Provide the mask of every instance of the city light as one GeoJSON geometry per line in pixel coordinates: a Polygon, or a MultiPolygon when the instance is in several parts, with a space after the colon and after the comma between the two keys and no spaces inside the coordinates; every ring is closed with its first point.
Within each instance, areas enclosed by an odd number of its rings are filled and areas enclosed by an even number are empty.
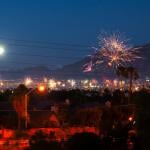
{"type": "MultiPolygon", "coordinates": [[[[118,89],[123,90],[127,89],[129,85],[128,85],[127,81],[115,79],[114,80],[110,79],[105,79],[101,81],[101,82],[95,79],[88,80],[88,79],[77,80],[73,79],[60,80],[54,79],[48,79],[48,77],[45,81],[47,82],[44,82],[43,78],[41,79],[34,79],[34,80],[30,77],[28,77],[24,79],[20,81],[20,80],[0,80],[0,85],[1,89],[5,90],[5,89],[19,86],[19,84],[23,84],[29,88],[36,88],[36,85],[40,85],[38,84],[40,83],[46,87],[47,87],[51,90],[71,89],[76,89],[74,88],[83,89],[96,89],[103,88],[118,89]]],[[[138,81],[133,83],[133,91],[138,91],[143,88],[143,86],[148,89],[149,89],[149,82],[146,82],[146,80],[143,84],[141,81],[138,81]]]]}
{"type": "Polygon", "coordinates": [[[51,89],[55,89],[57,84],[55,80],[51,79],[50,79],[48,83],[48,87],[51,89]]]}
{"type": "Polygon", "coordinates": [[[2,82],[0,82],[0,86],[4,86],[4,83],[2,82]]]}
{"type": "Polygon", "coordinates": [[[88,80],[84,80],[83,83],[86,84],[90,81],[88,80]]]}
{"type": "Polygon", "coordinates": [[[47,83],[48,81],[48,80],[45,76],[43,80],[44,80],[44,83],[47,83]]]}
{"type": "Polygon", "coordinates": [[[57,81],[57,85],[60,86],[61,85],[61,81],[57,81]]]}
{"type": "Polygon", "coordinates": [[[137,85],[135,88],[135,91],[139,91],[140,89],[137,85]]]}
{"type": "Polygon", "coordinates": [[[70,80],[69,78],[68,83],[72,86],[70,87],[75,87],[76,83],[76,81],[74,80],[70,80]]]}
{"type": "Polygon", "coordinates": [[[116,87],[118,86],[118,80],[114,79],[116,80],[113,80],[113,84],[115,88],[116,87]]]}
{"type": "Polygon", "coordinates": [[[65,87],[66,86],[64,82],[62,85],[62,87],[65,87]]]}
{"type": "Polygon", "coordinates": [[[33,80],[29,77],[25,79],[24,84],[27,86],[31,85],[33,82],[33,80]]]}

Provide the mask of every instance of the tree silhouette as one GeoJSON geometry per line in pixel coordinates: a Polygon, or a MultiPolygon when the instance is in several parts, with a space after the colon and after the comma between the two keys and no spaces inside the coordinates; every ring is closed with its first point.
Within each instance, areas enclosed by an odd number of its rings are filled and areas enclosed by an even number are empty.
{"type": "Polygon", "coordinates": [[[11,98],[12,104],[14,108],[17,113],[18,117],[18,129],[22,128],[21,127],[21,121],[24,120],[25,120],[25,100],[24,102],[25,97],[25,93],[27,93],[28,89],[22,84],[20,85],[15,89],[14,93],[11,98]]]}
{"type": "Polygon", "coordinates": [[[116,73],[119,77],[123,77],[127,79],[129,79],[129,102],[131,100],[132,90],[133,84],[133,80],[137,80],[139,77],[139,75],[137,71],[134,67],[130,66],[129,67],[119,66],[116,71],[116,73]]]}
{"type": "Polygon", "coordinates": [[[134,67],[127,67],[126,70],[127,74],[126,72],[127,76],[125,76],[129,79],[130,87],[129,86],[129,91],[132,92],[132,88],[133,80],[137,80],[139,77],[139,75],[137,71],[134,67]]]}
{"type": "Polygon", "coordinates": [[[29,143],[29,147],[25,150],[44,150],[42,149],[47,150],[61,150],[61,146],[59,142],[50,140],[50,139],[49,135],[46,134],[41,131],[37,131],[30,139],[29,143]]]}

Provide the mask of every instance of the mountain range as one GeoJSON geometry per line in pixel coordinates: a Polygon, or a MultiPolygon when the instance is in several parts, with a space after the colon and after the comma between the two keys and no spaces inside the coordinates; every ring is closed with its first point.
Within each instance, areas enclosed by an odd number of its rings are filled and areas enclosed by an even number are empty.
{"type": "MultiPolygon", "coordinates": [[[[95,78],[99,79],[112,78],[116,77],[115,71],[112,69],[103,65],[96,70],[89,72],[83,72],[83,66],[87,63],[89,62],[89,58],[85,58],[75,63],[64,66],[62,68],[54,70],[50,70],[48,67],[44,66],[29,67],[27,68],[15,70],[0,70],[0,78],[3,79],[20,79],[29,76],[35,78],[39,78],[46,77],[60,79],[66,79],[70,78],[75,79],[82,79],[89,78],[87,79],[95,78]]],[[[137,46],[139,52],[139,56],[143,58],[139,59],[132,64],[138,71],[140,75],[141,79],[142,78],[149,76],[150,76],[150,44],[148,44],[141,46],[137,46]]]]}

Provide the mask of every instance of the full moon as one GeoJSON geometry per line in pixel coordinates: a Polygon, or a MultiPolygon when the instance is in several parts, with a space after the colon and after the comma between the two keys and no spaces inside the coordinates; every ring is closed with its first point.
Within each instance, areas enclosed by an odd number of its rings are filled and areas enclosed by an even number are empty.
{"type": "Polygon", "coordinates": [[[0,55],[3,55],[4,51],[4,47],[0,46],[0,55]]]}

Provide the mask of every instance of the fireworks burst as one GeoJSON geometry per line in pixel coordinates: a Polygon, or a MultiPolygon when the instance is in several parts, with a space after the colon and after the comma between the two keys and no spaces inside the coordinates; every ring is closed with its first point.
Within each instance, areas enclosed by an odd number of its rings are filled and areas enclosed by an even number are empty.
{"type": "Polygon", "coordinates": [[[116,68],[121,65],[123,66],[131,62],[136,60],[137,58],[141,58],[138,56],[138,52],[137,48],[133,48],[133,47],[128,45],[128,40],[122,40],[121,36],[119,35],[113,34],[107,37],[103,37],[99,39],[99,46],[102,48],[96,49],[96,52],[92,55],[91,56],[91,62],[87,64],[86,63],[86,68],[90,67],[91,69],[88,70],[92,70],[92,67],[99,65],[103,63],[110,67],[115,68],[116,68]]]}

